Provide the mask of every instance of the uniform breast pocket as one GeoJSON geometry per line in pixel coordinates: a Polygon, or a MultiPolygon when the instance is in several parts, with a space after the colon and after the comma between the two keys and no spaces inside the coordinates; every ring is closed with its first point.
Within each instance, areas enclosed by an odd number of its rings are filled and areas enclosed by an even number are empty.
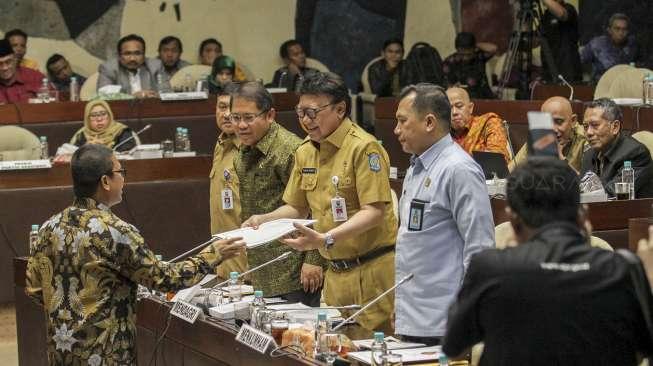
{"type": "Polygon", "coordinates": [[[307,191],[311,191],[315,190],[317,183],[317,176],[314,174],[304,174],[306,175],[302,175],[301,179],[300,188],[303,190],[307,191]]]}
{"type": "Polygon", "coordinates": [[[359,207],[358,195],[357,191],[356,186],[353,179],[349,176],[344,176],[346,177],[342,178],[338,185],[338,195],[346,200],[346,204],[348,209],[357,208],[359,207]]]}

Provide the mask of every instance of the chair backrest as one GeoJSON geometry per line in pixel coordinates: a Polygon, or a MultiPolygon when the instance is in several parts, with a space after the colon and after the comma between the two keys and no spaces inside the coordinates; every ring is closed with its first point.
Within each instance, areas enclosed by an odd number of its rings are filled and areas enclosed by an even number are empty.
{"type": "Polygon", "coordinates": [[[328,72],[330,71],[328,67],[319,61],[315,59],[307,57],[306,62],[306,67],[312,68],[316,69],[321,72],[328,72]]]}
{"type": "Polygon", "coordinates": [[[631,135],[631,137],[632,137],[638,141],[646,146],[652,157],[653,155],[653,132],[649,131],[639,131],[631,135]]]}
{"type": "Polygon", "coordinates": [[[608,94],[609,98],[635,98],[637,99],[642,98],[643,92],[643,80],[646,75],[652,73],[651,70],[643,68],[631,68],[633,67],[627,69],[623,72],[614,80],[610,86],[608,94]]]}
{"type": "MultiPolygon", "coordinates": [[[[505,248],[517,246],[515,235],[511,222],[507,221],[500,224],[495,227],[495,240],[497,249],[505,249],[505,248]]],[[[602,249],[612,251],[614,250],[612,246],[604,240],[595,236],[590,236],[590,245],[593,247],[602,249]]]]}
{"type": "MultiPolygon", "coordinates": [[[[606,71],[601,77],[598,82],[595,89],[594,95],[594,99],[605,97],[610,98],[610,90],[612,85],[614,81],[618,79],[622,73],[628,70],[633,68],[632,66],[623,64],[619,64],[614,66],[606,71]]],[[[641,97],[641,92],[639,96],[641,97]]]]}
{"type": "Polygon", "coordinates": [[[170,79],[170,85],[173,90],[180,90],[185,87],[189,87],[193,90],[195,90],[195,86],[198,80],[202,79],[211,74],[211,67],[206,65],[188,65],[178,70],[170,79]],[[190,79],[191,85],[187,85],[186,75],[190,75],[191,81],[190,79]]]}
{"type": "Polygon", "coordinates": [[[41,155],[40,142],[38,137],[28,130],[17,126],[0,126],[0,160],[8,161],[17,160],[34,160],[39,159],[41,155]]]}
{"type": "Polygon", "coordinates": [[[97,84],[99,73],[95,72],[88,77],[80,89],[80,100],[84,101],[88,101],[94,98],[97,94],[97,84]]]}
{"type": "Polygon", "coordinates": [[[370,61],[364,68],[362,74],[361,78],[361,82],[364,94],[365,93],[372,94],[371,88],[369,82],[369,67],[374,63],[382,59],[384,57],[382,56],[378,56],[370,61]]]}

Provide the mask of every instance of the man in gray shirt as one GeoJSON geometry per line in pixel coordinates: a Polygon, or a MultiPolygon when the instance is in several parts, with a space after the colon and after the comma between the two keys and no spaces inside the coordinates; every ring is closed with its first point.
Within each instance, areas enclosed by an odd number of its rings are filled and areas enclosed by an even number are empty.
{"type": "Polygon", "coordinates": [[[450,137],[450,104],[443,89],[433,84],[422,83],[404,88],[400,95],[400,102],[396,114],[397,124],[394,130],[405,152],[413,154],[404,182],[399,206],[400,222],[396,246],[396,282],[411,273],[415,276],[412,280],[397,288],[395,296],[395,333],[406,341],[437,345],[445,334],[448,309],[459,289],[472,254],[494,246],[494,233],[492,213],[482,168],[450,137]]]}
{"type": "Polygon", "coordinates": [[[156,59],[145,58],[145,42],[142,37],[134,34],[130,34],[120,39],[117,46],[118,57],[110,59],[99,66],[99,74],[97,85],[98,90],[104,86],[109,85],[119,85],[122,87],[121,91],[125,93],[130,94],[137,98],[155,97],[157,94],[157,75],[162,72],[162,67],[161,60],[156,59]]]}

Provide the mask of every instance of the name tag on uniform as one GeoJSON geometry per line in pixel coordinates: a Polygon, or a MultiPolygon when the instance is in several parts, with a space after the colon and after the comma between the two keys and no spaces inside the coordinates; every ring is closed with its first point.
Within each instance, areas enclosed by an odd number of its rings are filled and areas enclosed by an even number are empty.
{"type": "Polygon", "coordinates": [[[413,199],[410,204],[410,209],[408,227],[408,231],[421,231],[422,229],[424,211],[426,202],[418,199],[413,199]]]}
{"type": "Polygon", "coordinates": [[[231,210],[234,208],[233,197],[233,191],[230,189],[223,189],[221,193],[222,201],[222,209],[225,210],[231,210]]]}
{"type": "Polygon", "coordinates": [[[346,203],[344,198],[337,196],[331,199],[331,205],[333,218],[334,222],[340,222],[347,221],[348,219],[346,207],[346,203]]]}

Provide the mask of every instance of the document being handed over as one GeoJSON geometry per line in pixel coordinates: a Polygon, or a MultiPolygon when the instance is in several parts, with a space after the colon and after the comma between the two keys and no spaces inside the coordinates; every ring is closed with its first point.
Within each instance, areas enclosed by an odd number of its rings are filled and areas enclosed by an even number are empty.
{"type": "Polygon", "coordinates": [[[278,219],[261,224],[256,230],[250,227],[242,228],[214,235],[214,237],[222,238],[223,239],[235,237],[242,237],[248,248],[254,248],[267,243],[278,239],[296,230],[292,223],[298,223],[308,227],[317,221],[316,220],[296,219],[278,219]]]}

